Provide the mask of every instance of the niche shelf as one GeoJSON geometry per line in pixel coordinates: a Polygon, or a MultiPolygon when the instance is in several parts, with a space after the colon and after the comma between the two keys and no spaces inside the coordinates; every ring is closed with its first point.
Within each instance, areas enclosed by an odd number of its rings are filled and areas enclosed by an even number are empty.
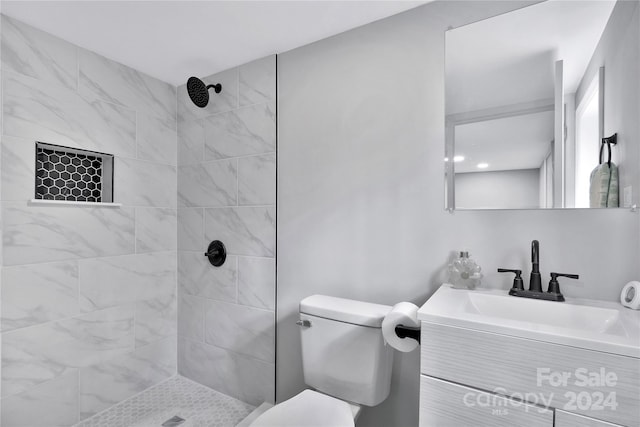
{"type": "Polygon", "coordinates": [[[35,195],[31,202],[35,204],[41,204],[107,206],[121,206],[113,202],[113,155],[40,142],[36,142],[35,159],[35,195]]]}
{"type": "Polygon", "coordinates": [[[75,206],[98,207],[106,207],[104,208],[113,207],[120,207],[123,205],[120,203],[94,202],[82,202],[59,200],[35,199],[31,199],[28,204],[32,205],[69,206],[75,206]]]}

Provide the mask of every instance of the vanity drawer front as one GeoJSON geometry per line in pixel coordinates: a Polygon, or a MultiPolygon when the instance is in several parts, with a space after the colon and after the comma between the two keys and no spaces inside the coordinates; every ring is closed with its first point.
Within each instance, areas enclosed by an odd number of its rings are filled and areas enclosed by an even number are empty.
{"type": "Polygon", "coordinates": [[[620,425],[598,420],[597,419],[585,417],[580,415],[574,414],[559,410],[556,410],[555,415],[555,427],[621,427],[620,425]]]}
{"type": "Polygon", "coordinates": [[[536,427],[553,427],[553,411],[543,408],[529,405],[489,393],[430,377],[422,375],[420,390],[420,427],[462,427],[466,426],[479,427],[513,427],[517,426],[536,427]]]}
{"type": "Polygon", "coordinates": [[[640,359],[566,346],[455,327],[422,322],[421,370],[423,374],[491,391],[501,389],[500,394],[510,396],[518,392],[527,401],[584,415],[627,426],[640,426],[640,359]],[[612,373],[616,375],[615,385],[586,386],[576,382],[585,374],[599,374],[603,368],[606,374],[612,373]],[[614,411],[609,405],[597,410],[596,404],[605,403],[601,397],[606,397],[613,393],[617,406],[614,411]],[[565,382],[553,382],[563,375],[570,375],[565,382]],[[538,384],[539,369],[541,369],[541,382],[538,384]],[[577,369],[581,369],[580,378],[575,374],[577,369]],[[552,374],[554,381],[550,381],[548,374],[552,374]],[[591,400],[594,406],[585,406],[585,402],[589,405],[591,400]]]}

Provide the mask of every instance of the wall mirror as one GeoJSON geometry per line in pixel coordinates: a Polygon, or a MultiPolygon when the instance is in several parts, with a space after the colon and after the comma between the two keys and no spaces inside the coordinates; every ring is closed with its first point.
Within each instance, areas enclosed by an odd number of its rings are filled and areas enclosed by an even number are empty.
{"type": "Polygon", "coordinates": [[[502,15],[446,31],[445,38],[446,88],[445,203],[448,209],[492,209],[599,208],[630,207],[637,202],[640,180],[639,82],[640,50],[639,1],[571,1],[549,0],[502,15]]]}

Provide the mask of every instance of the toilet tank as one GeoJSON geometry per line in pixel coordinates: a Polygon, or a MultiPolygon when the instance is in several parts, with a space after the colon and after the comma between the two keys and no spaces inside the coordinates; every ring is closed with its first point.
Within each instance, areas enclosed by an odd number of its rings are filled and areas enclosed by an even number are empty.
{"type": "Polygon", "coordinates": [[[392,307],[388,306],[321,295],[315,295],[306,298],[300,302],[301,333],[303,366],[305,383],[316,390],[340,399],[368,406],[375,406],[385,400],[389,393],[393,359],[393,349],[384,342],[381,330],[381,322],[392,307]],[[306,325],[305,320],[311,323],[306,325]]]}

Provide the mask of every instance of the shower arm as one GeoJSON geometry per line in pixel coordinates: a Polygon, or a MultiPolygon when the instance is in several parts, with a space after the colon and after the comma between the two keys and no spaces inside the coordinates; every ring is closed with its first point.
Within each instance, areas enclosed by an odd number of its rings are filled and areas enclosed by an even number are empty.
{"type": "Polygon", "coordinates": [[[207,90],[211,88],[213,88],[215,92],[216,93],[220,93],[222,88],[221,84],[219,83],[215,84],[210,84],[206,86],[206,88],[207,90]]]}

